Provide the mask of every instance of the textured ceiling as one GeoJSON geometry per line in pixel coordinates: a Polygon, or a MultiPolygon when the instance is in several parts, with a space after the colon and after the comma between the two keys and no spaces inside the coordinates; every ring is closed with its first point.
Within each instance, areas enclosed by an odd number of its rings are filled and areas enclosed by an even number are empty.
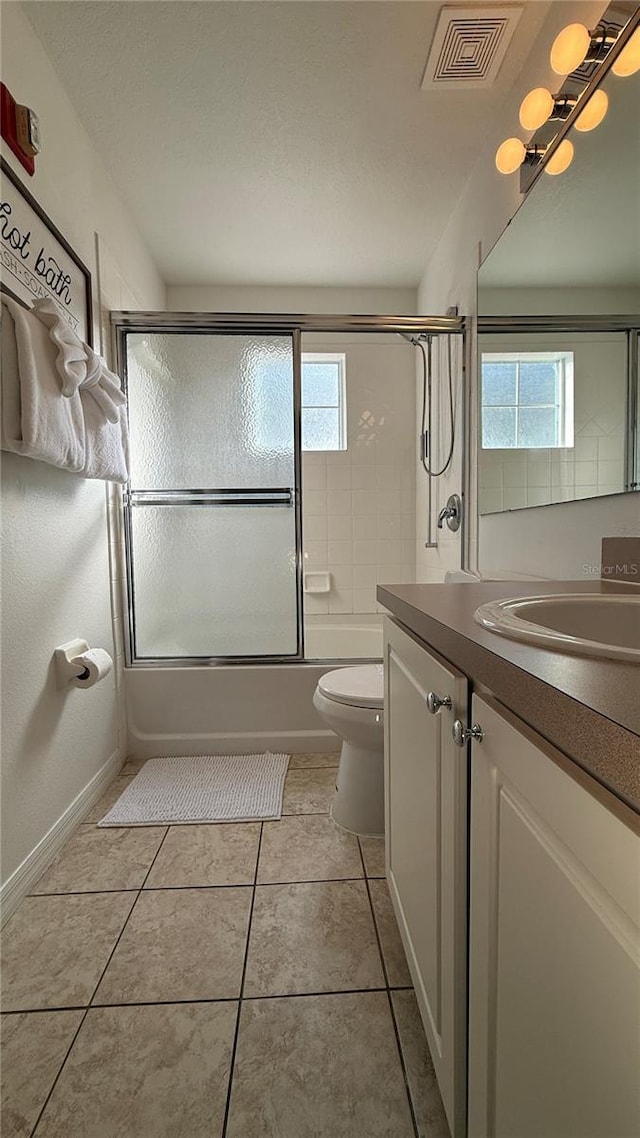
{"type": "Polygon", "coordinates": [[[550,5],[542,0],[527,4],[505,62],[492,90],[420,91],[420,83],[440,4],[432,2],[194,2],[44,2],[33,0],[23,5],[84,124],[132,212],[162,274],[169,283],[361,285],[416,285],[480,149],[491,119],[515,79],[550,5]]]}
{"type": "Polygon", "coordinates": [[[605,86],[610,99],[607,117],[593,133],[571,132],[575,151],[573,163],[564,174],[554,177],[542,175],[482,267],[479,280],[484,287],[640,287],[640,72],[633,77],[622,79],[611,76],[605,86]]]}

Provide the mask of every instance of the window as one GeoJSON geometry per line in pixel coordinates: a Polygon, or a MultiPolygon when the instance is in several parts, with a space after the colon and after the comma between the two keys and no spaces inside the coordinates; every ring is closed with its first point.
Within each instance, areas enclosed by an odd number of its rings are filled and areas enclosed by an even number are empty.
{"type": "Polygon", "coordinates": [[[308,451],[333,451],[346,449],[345,398],[345,355],[341,353],[302,353],[302,449],[308,451]]]}
{"type": "Polygon", "coordinates": [[[481,368],[481,433],[483,449],[554,448],[573,446],[573,352],[536,352],[502,353],[483,352],[481,368]]]}

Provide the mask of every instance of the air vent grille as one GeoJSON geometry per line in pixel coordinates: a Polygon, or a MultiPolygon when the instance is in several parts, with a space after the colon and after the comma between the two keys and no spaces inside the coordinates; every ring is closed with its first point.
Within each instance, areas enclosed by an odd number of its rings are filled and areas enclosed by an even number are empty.
{"type": "Polygon", "coordinates": [[[462,88],[488,87],[494,82],[522,12],[522,7],[467,8],[455,6],[442,8],[421,84],[422,89],[437,87],[462,88]]]}

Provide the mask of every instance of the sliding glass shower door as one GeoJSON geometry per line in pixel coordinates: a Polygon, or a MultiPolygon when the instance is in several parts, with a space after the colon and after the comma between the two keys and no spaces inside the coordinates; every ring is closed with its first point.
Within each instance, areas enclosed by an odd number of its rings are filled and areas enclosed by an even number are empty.
{"type": "Polygon", "coordinates": [[[131,659],[241,659],[301,656],[299,608],[300,593],[298,476],[299,420],[293,333],[137,330],[127,328],[122,342],[128,392],[131,439],[131,482],[125,498],[129,572],[131,659]]]}

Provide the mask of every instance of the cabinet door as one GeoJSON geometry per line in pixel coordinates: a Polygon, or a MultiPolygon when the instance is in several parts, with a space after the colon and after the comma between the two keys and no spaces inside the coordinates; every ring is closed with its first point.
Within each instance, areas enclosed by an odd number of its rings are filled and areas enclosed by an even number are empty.
{"type": "Polygon", "coordinates": [[[469,1102],[470,1138],[635,1138],[640,1132],[640,842],[637,835],[551,758],[556,752],[492,701],[473,697],[473,717],[484,730],[484,740],[472,744],[471,775],[469,1102]]]}
{"type": "Polygon", "coordinates": [[[466,1128],[466,867],[467,754],[452,742],[452,720],[466,717],[467,678],[421,646],[390,619],[385,620],[385,793],[388,884],[407,956],[439,1086],[453,1138],[464,1135],[466,1128]],[[427,707],[427,696],[430,691],[450,698],[452,706],[431,714],[427,707]]]}

